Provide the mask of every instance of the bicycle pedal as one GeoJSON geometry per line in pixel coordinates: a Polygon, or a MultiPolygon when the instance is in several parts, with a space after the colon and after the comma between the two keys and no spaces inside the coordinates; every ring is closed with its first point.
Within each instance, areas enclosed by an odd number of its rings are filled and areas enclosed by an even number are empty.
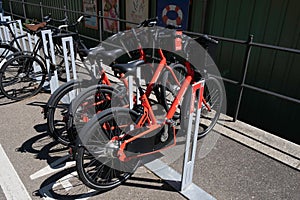
{"type": "Polygon", "coordinates": [[[171,127],[175,127],[179,124],[177,122],[172,119],[170,120],[166,120],[166,122],[168,125],[169,123],[171,127]]]}

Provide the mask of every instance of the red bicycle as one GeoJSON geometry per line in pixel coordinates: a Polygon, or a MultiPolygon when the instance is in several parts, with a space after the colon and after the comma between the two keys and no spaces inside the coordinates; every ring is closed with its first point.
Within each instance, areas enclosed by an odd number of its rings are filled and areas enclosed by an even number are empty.
{"type": "MultiPolygon", "coordinates": [[[[84,184],[91,188],[98,190],[106,190],[117,186],[129,178],[138,166],[140,158],[159,152],[167,148],[170,148],[176,145],[176,134],[175,127],[177,123],[174,118],[176,111],[180,104],[181,99],[186,98],[182,101],[191,102],[185,107],[181,107],[181,109],[188,109],[180,112],[186,114],[193,102],[187,94],[190,91],[189,86],[194,83],[199,81],[199,72],[192,67],[188,61],[184,65],[186,73],[183,80],[178,80],[175,71],[175,67],[171,67],[167,65],[167,61],[162,50],[158,50],[161,60],[154,74],[145,91],[142,88],[137,78],[136,81],[139,91],[141,104],[136,104],[133,109],[122,107],[114,107],[100,112],[85,125],[84,125],[79,134],[80,142],[78,139],[76,162],[77,170],[80,178],[84,184]],[[158,119],[148,97],[159,78],[166,69],[171,75],[173,80],[179,87],[178,91],[165,115],[162,118],[158,119]]],[[[205,99],[202,92],[199,99],[195,100],[203,102],[202,105],[211,111],[212,109],[209,104],[205,99]]],[[[122,68],[118,68],[122,73],[126,74],[126,70],[122,68]]],[[[187,123],[180,122],[182,125],[187,123]]],[[[184,116],[180,119],[184,120],[184,116]]]]}

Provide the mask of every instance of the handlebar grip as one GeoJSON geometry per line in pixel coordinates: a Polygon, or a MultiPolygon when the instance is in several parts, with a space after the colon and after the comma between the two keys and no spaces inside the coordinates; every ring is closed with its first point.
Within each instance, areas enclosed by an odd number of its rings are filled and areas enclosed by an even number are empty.
{"type": "Polygon", "coordinates": [[[79,24],[84,17],[84,15],[81,15],[77,20],[77,21],[79,24]]]}
{"type": "Polygon", "coordinates": [[[60,25],[58,28],[58,29],[67,28],[70,26],[68,25],[60,25]]]}

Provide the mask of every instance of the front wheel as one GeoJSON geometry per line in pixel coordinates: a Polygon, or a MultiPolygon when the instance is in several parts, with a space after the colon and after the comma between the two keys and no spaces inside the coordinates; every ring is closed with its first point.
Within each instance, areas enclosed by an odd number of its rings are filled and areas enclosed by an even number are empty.
{"type": "Polygon", "coordinates": [[[81,142],[77,150],[76,163],[77,170],[80,180],[87,186],[96,190],[109,190],[119,185],[124,182],[129,178],[139,165],[139,161],[136,158],[129,161],[121,161],[118,157],[118,151],[122,142],[126,140],[126,134],[131,128],[135,126],[135,122],[139,115],[130,109],[122,108],[110,108],[98,114],[83,127],[80,132],[79,135],[81,142]]]}
{"type": "MultiPolygon", "coordinates": [[[[186,67],[183,65],[179,63],[175,64],[171,64],[170,66],[172,69],[172,71],[164,71],[161,86],[162,104],[168,111],[173,102],[181,87],[182,82],[185,80],[185,77],[187,73],[186,67]],[[172,76],[172,73],[174,73],[174,76],[172,76]]],[[[173,118],[177,120],[180,116],[180,107],[179,105],[173,118]]]]}
{"type": "Polygon", "coordinates": [[[36,95],[41,89],[45,81],[46,75],[46,71],[43,62],[37,58],[29,55],[20,55],[8,60],[1,68],[0,77],[0,89],[3,95],[10,99],[15,100],[22,100],[29,97],[36,95]]]}
{"type": "MultiPolygon", "coordinates": [[[[202,105],[200,121],[198,133],[198,138],[204,137],[206,135],[211,131],[217,122],[219,118],[221,112],[223,101],[223,96],[224,94],[220,83],[216,78],[209,76],[211,77],[206,78],[205,80],[205,84],[203,97],[206,102],[206,106],[202,101],[202,105]]],[[[187,91],[182,104],[182,113],[184,113],[181,117],[181,129],[186,130],[187,130],[188,126],[188,122],[189,114],[191,89],[190,87],[187,91]]]]}

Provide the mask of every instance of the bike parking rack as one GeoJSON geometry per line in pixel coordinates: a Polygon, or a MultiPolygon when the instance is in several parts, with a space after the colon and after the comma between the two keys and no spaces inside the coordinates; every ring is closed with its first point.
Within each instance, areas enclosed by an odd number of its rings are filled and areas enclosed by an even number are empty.
{"type": "MultiPolygon", "coordinates": [[[[16,37],[18,37],[24,35],[25,35],[22,25],[22,23],[20,19],[15,21],[17,22],[12,24],[12,29],[16,37]]],[[[24,51],[27,51],[27,47],[25,37],[21,37],[23,38],[18,39],[18,43],[21,44],[21,48],[22,47],[24,51]]],[[[15,43],[15,47],[17,48],[17,46],[15,43]]],[[[28,36],[29,38],[29,35],[28,36]]]]}
{"type": "Polygon", "coordinates": [[[51,95],[52,94],[53,94],[55,90],[59,87],[58,77],[57,70],[55,69],[52,75],[50,67],[51,63],[56,66],[56,61],[55,56],[54,47],[51,30],[45,30],[41,32],[42,34],[43,45],[45,56],[47,70],[50,82],[51,95]],[[51,57],[50,58],[49,52],[51,55],[51,57]],[[49,46],[47,45],[48,43],[49,45],[49,46]],[[51,62],[50,60],[51,59],[51,62]]]}
{"type": "MultiPolygon", "coordinates": [[[[205,82],[206,81],[202,80],[192,85],[191,104],[188,122],[188,128],[186,133],[185,150],[184,154],[182,170],[182,175],[159,159],[155,158],[150,159],[151,161],[144,164],[144,166],[155,174],[171,186],[177,191],[184,196],[189,199],[196,200],[200,199],[203,200],[215,200],[215,198],[209,194],[205,192],[202,188],[193,183],[193,179],[194,167],[196,155],[198,132],[199,125],[201,113],[203,92],[204,92],[204,86],[205,82]],[[196,106],[195,103],[196,98],[197,99],[196,106]]],[[[134,107],[133,106],[133,82],[132,77],[129,76],[128,84],[129,86],[129,96],[130,108],[134,107]]],[[[137,76],[140,82],[140,72],[141,71],[137,70],[137,76]]],[[[138,94],[138,90],[136,93],[138,94]]]]}
{"type": "MultiPolygon", "coordinates": [[[[3,26],[2,28],[1,26],[1,38],[4,43],[9,43],[11,40],[11,38],[9,34],[8,28],[3,26]]],[[[11,16],[3,16],[2,14],[1,21],[11,21],[11,16]]]]}
{"type": "MultiPolygon", "coordinates": [[[[68,82],[73,79],[73,80],[77,80],[77,74],[75,60],[75,55],[73,46],[73,38],[70,36],[68,37],[61,38],[62,41],[63,51],[64,60],[66,73],[67,78],[67,82],[68,82]],[[71,77],[70,68],[72,69],[73,75],[71,77]],[[69,61],[69,57],[71,62],[71,67],[70,66],[69,61]],[[70,50],[68,53],[68,49],[70,50]],[[69,56],[68,54],[69,52],[69,56]]],[[[76,91],[71,91],[68,95],[68,96],[63,98],[62,101],[65,103],[70,103],[76,96],[76,91]]]]}
{"type": "Polygon", "coordinates": [[[184,158],[182,170],[182,174],[179,173],[165,163],[160,160],[156,159],[152,161],[145,164],[145,167],[152,171],[155,174],[162,179],[171,186],[177,191],[187,198],[196,200],[200,199],[205,200],[211,200],[216,199],[207,193],[197,185],[193,183],[193,177],[194,167],[196,155],[198,130],[199,126],[201,112],[202,102],[201,98],[204,90],[204,79],[192,85],[191,104],[189,117],[188,122],[188,129],[186,135],[184,158]],[[194,105],[196,99],[198,99],[195,108],[194,105]],[[198,97],[196,98],[196,94],[198,97]]]}

